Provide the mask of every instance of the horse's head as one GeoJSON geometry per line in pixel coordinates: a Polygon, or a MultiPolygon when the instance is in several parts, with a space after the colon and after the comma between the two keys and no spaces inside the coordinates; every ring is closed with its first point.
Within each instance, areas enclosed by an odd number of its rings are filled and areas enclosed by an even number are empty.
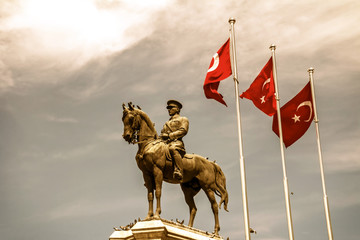
{"type": "Polygon", "coordinates": [[[146,113],[142,111],[140,107],[135,108],[130,101],[127,108],[123,103],[123,115],[122,120],[124,124],[124,129],[123,138],[128,142],[133,144],[149,140],[157,139],[157,134],[154,125],[146,113]]]}
{"type": "Polygon", "coordinates": [[[122,119],[124,126],[124,130],[123,137],[127,142],[135,144],[137,140],[137,133],[140,129],[140,125],[141,117],[139,113],[139,109],[135,109],[131,102],[127,104],[130,107],[126,107],[124,103],[122,106],[123,106],[123,115],[122,119]]]}

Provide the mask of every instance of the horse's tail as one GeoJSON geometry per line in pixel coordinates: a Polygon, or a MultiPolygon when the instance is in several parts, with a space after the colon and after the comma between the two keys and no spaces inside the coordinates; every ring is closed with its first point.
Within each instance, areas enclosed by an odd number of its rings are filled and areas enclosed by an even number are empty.
{"type": "Polygon", "coordinates": [[[224,174],[221,169],[219,165],[214,162],[211,163],[214,165],[215,173],[215,184],[216,188],[214,192],[215,192],[215,194],[219,196],[221,199],[219,203],[219,207],[220,209],[223,202],[224,204],[224,208],[227,212],[228,197],[228,193],[226,189],[226,179],[224,174]]]}

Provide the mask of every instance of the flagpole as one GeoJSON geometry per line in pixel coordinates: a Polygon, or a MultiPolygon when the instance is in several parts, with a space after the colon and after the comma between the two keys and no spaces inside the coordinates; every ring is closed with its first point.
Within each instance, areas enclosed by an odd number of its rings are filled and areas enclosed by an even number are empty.
{"type": "Polygon", "coordinates": [[[248,206],[247,193],[246,180],[245,169],[245,165],[243,153],[243,149],[241,129],[241,119],[240,112],[239,95],[238,82],[236,53],[235,42],[235,36],[234,25],[236,21],[233,17],[229,19],[230,27],[230,40],[232,52],[232,64],[233,76],[235,87],[235,94],[236,104],[237,116],[238,136],[239,140],[240,164],[240,170],[241,180],[242,194],[243,210],[244,216],[245,238],[247,240],[251,239],[250,233],[249,220],[248,206]]]}
{"type": "Polygon", "coordinates": [[[323,164],[321,146],[320,142],[320,138],[319,125],[318,127],[319,121],[317,115],[316,102],[315,97],[315,93],[313,81],[313,76],[314,68],[310,68],[308,69],[309,75],[309,81],[310,79],[312,97],[314,114],[314,119],[316,131],[317,140],[318,152],[320,167],[321,176],[323,192],[323,196],[324,204],[326,219],[328,234],[329,240],[333,240],[333,235],[331,221],[329,207],[328,197],[326,191],[325,181],[323,164]]]}
{"type": "Polygon", "coordinates": [[[279,133],[280,145],[282,162],[283,172],[283,180],[285,197],[286,207],[287,218],[289,235],[289,239],[292,240],[294,239],[293,226],[292,221],[291,208],[289,195],[288,178],[287,180],[286,167],[285,156],[283,142],[282,126],[281,122],[280,105],[280,99],[277,81],[277,72],[276,67],[275,52],[276,46],[271,44],[270,48],[272,52],[273,70],[273,75],[275,87],[275,94],[277,110],[278,123],[279,133]]]}

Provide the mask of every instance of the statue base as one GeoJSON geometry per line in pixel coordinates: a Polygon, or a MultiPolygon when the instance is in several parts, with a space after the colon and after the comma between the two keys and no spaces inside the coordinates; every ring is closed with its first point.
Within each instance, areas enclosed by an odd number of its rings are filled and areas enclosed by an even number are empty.
{"type": "Polygon", "coordinates": [[[115,230],[108,239],[110,240],[162,240],[223,240],[223,238],[217,235],[213,234],[190,227],[183,225],[183,224],[163,219],[158,220],[152,219],[154,220],[135,221],[135,224],[131,224],[125,227],[120,227],[120,229],[114,228],[115,230]]]}

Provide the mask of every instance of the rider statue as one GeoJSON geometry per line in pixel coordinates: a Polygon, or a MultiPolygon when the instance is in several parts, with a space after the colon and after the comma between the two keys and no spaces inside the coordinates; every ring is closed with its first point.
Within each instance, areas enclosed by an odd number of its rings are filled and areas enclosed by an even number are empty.
{"type": "Polygon", "coordinates": [[[167,141],[174,166],[174,170],[173,177],[179,180],[182,180],[183,174],[183,169],[182,158],[185,154],[185,148],[183,143],[182,138],[187,134],[189,126],[189,122],[187,118],[180,116],[180,109],[182,108],[182,104],[175,100],[169,100],[167,103],[167,107],[170,118],[164,125],[160,135],[162,139],[167,141]]]}

